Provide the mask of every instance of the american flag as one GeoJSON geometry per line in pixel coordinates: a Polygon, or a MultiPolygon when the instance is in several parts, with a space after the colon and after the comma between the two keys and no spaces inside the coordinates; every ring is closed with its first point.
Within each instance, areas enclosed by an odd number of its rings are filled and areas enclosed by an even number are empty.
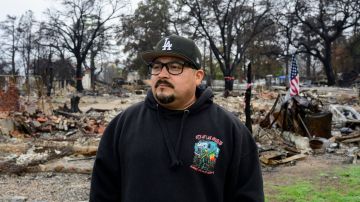
{"type": "Polygon", "coordinates": [[[296,62],[295,53],[292,57],[292,63],[290,77],[290,96],[298,95],[299,93],[299,75],[298,68],[296,62]]]}

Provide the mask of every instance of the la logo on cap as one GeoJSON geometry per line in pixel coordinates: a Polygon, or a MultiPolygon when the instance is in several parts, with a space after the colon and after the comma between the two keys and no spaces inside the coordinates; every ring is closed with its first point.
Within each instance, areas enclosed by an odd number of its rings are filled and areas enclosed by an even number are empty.
{"type": "Polygon", "coordinates": [[[169,42],[169,38],[165,38],[164,45],[162,47],[164,48],[161,50],[171,50],[172,45],[170,41],[169,42]]]}

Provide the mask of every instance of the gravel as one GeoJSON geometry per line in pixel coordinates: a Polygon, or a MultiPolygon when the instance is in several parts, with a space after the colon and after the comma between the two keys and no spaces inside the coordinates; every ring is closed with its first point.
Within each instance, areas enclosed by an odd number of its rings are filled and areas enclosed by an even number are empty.
{"type": "Polygon", "coordinates": [[[1,174],[0,177],[0,202],[42,202],[59,201],[63,202],[68,201],[88,201],[89,199],[90,182],[91,174],[58,173],[27,173],[20,176],[1,174]]]}

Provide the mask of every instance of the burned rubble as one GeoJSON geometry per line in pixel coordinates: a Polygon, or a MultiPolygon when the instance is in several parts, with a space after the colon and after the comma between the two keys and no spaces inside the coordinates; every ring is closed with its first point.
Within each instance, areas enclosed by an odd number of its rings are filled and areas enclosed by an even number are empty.
{"type": "Polygon", "coordinates": [[[307,155],[317,155],[327,153],[343,156],[345,162],[351,162],[355,164],[360,156],[359,143],[359,135],[360,131],[359,119],[357,111],[348,104],[353,103],[357,108],[358,104],[358,97],[354,96],[338,97],[343,95],[337,93],[335,88],[333,91],[328,91],[329,95],[320,95],[315,91],[303,91],[300,96],[295,96],[285,101],[285,96],[279,95],[272,108],[263,119],[258,119],[259,125],[253,134],[259,144],[260,158],[261,162],[266,165],[275,165],[291,163],[295,163],[296,160],[306,158],[307,155]],[[343,100],[345,104],[334,105],[333,99],[343,100]]]}
{"type": "MultiPolygon", "coordinates": [[[[46,102],[49,110],[39,105],[32,105],[30,100],[22,96],[12,96],[7,101],[8,96],[3,94],[16,93],[16,88],[10,88],[0,96],[1,103],[0,124],[0,173],[11,173],[20,174],[26,172],[42,172],[46,171],[59,172],[91,173],[93,160],[95,156],[100,138],[110,120],[132,103],[142,100],[145,96],[144,90],[120,95],[101,94],[96,96],[82,96],[79,102],[81,110],[75,113],[70,110],[67,106],[73,94],[52,99],[52,103],[46,102]],[[35,106],[31,110],[30,106],[35,106]]],[[[356,163],[360,155],[360,116],[357,111],[359,100],[355,91],[351,89],[347,92],[335,88],[313,89],[303,90],[301,94],[285,101],[285,91],[281,89],[273,90],[266,90],[259,88],[254,91],[251,102],[252,110],[253,135],[258,143],[260,159],[264,166],[293,165],[298,161],[305,158],[309,155],[320,155],[325,153],[335,155],[342,156],[346,162],[356,163]]],[[[214,101],[232,112],[244,122],[244,97],[241,93],[224,98],[221,93],[216,93],[214,101]]]]}
{"type": "Polygon", "coordinates": [[[42,105],[35,104],[30,102],[37,102],[36,99],[29,102],[29,98],[21,96],[8,98],[8,94],[14,92],[10,87],[0,99],[5,101],[0,103],[2,106],[0,113],[0,173],[19,174],[27,172],[41,172],[45,171],[60,172],[91,173],[92,167],[92,161],[96,153],[98,144],[107,124],[130,103],[131,105],[130,96],[126,95],[121,97],[116,96],[104,95],[98,97],[94,96],[82,96],[83,100],[81,104],[82,112],[73,113],[66,106],[73,95],[69,94],[66,96],[56,98],[57,101],[50,103],[47,101],[42,105]],[[21,106],[24,110],[15,109],[14,106],[21,106]]]}

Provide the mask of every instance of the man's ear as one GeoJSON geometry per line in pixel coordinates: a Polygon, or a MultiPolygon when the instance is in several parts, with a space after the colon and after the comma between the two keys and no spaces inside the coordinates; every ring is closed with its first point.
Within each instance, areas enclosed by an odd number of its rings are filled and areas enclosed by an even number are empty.
{"type": "Polygon", "coordinates": [[[202,80],[203,80],[205,73],[203,69],[199,69],[198,71],[197,69],[195,74],[196,84],[197,86],[200,85],[202,80]]]}

